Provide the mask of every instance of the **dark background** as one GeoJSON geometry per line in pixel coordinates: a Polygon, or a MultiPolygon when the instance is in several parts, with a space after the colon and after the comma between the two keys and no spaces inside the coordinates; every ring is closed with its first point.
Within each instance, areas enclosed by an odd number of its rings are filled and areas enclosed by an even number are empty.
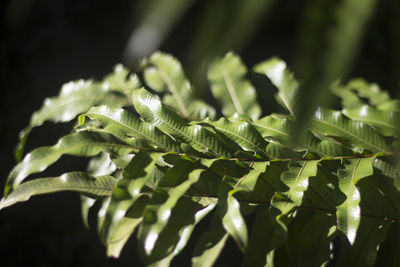
{"type": "MultiPolygon", "coordinates": [[[[31,114],[40,107],[45,97],[57,95],[62,84],[68,81],[83,78],[101,79],[104,75],[110,72],[115,64],[121,62],[133,68],[136,64],[135,59],[128,59],[124,53],[129,37],[138,22],[134,15],[141,13],[135,1],[121,0],[108,1],[102,0],[16,0],[8,1],[2,0],[0,6],[0,185],[2,189],[7,176],[14,165],[13,150],[17,142],[19,131],[27,125],[31,114]]],[[[0,261],[2,266],[139,266],[134,241],[129,243],[118,260],[108,259],[95,230],[93,217],[91,230],[85,229],[81,221],[79,195],[72,193],[61,193],[54,195],[35,197],[29,201],[0,211],[0,261]]],[[[395,1],[381,0],[368,27],[349,77],[363,77],[380,85],[394,95],[398,94],[400,74],[399,41],[400,28],[398,8],[393,8],[395,1]]],[[[304,6],[303,1],[283,0],[277,2],[269,13],[260,20],[254,33],[238,50],[246,64],[250,66],[277,54],[291,65],[296,51],[296,43],[300,17],[304,6]]],[[[188,9],[162,42],[160,49],[175,55],[191,68],[189,49],[194,31],[202,17],[200,10],[211,1],[198,1],[188,9]]],[[[59,136],[68,132],[72,124],[65,124],[55,127],[47,122],[41,129],[34,130],[28,140],[27,152],[38,146],[54,144],[59,136]]],[[[64,158],[48,171],[48,175],[58,175],[66,169],[84,169],[84,161],[70,157],[64,158]]],[[[190,259],[183,255],[181,260],[188,263],[190,259]]],[[[236,252],[232,247],[228,254],[236,252]]],[[[233,263],[235,258],[230,257],[233,263]]]]}

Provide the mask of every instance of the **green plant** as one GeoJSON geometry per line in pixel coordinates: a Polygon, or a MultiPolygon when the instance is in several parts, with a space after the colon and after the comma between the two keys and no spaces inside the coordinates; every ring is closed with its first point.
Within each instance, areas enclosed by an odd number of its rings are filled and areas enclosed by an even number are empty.
{"type": "Polygon", "coordinates": [[[156,53],[142,63],[140,72],[136,75],[119,66],[101,82],[79,81],[66,84],[58,97],[48,99],[40,110],[33,114],[30,125],[23,132],[16,154],[21,159],[24,145],[30,130],[46,121],[63,122],[79,117],[73,133],[62,137],[54,146],[38,148],[27,154],[9,174],[0,209],[28,199],[34,195],[66,190],[76,191],[82,193],[82,210],[86,225],[89,210],[97,200],[102,202],[98,215],[98,230],[109,256],[118,257],[129,237],[136,231],[141,259],[148,265],[168,265],[185,247],[199,222],[208,216],[212,219],[208,230],[202,232],[196,243],[192,259],[193,266],[211,266],[219,256],[228,238],[232,238],[243,253],[243,266],[299,266],[396,265],[399,261],[399,237],[400,191],[398,160],[399,100],[393,100],[375,84],[369,84],[360,78],[343,85],[335,82],[330,91],[341,101],[342,109],[336,111],[320,106],[306,125],[298,123],[298,112],[302,104],[296,101],[300,93],[298,83],[283,61],[275,57],[255,66],[254,71],[264,75],[279,89],[276,99],[288,113],[282,114],[275,113],[262,117],[262,105],[257,103],[256,90],[246,76],[248,71],[238,56],[228,53],[224,58],[216,60],[209,66],[207,75],[213,95],[221,106],[222,114],[196,96],[178,61],[166,54],[156,53]],[[63,155],[92,157],[87,172],[68,172],[56,177],[37,178],[23,182],[29,175],[43,171],[63,155]],[[147,90],[143,86],[159,94],[161,98],[147,90]]]}

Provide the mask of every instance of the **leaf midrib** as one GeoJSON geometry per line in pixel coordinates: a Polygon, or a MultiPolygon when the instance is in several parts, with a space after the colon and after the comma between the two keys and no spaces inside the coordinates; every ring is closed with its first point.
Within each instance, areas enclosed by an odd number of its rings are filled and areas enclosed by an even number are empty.
{"type": "Polygon", "coordinates": [[[136,133],[140,135],[144,139],[148,139],[152,140],[152,141],[160,146],[165,148],[166,146],[159,142],[155,139],[153,139],[149,134],[149,136],[142,133],[129,125],[118,121],[99,113],[93,112],[89,113],[86,114],[95,114],[103,117],[104,118],[109,119],[113,122],[127,128],[127,129],[131,130],[136,133]]]}
{"type": "MultiPolygon", "coordinates": [[[[304,161],[302,166],[298,173],[296,178],[294,182],[297,186],[297,182],[303,172],[306,165],[307,165],[308,161],[304,161]]],[[[296,186],[291,186],[288,194],[287,198],[290,199],[290,197],[296,186]]],[[[289,202],[285,202],[283,206],[282,207],[282,211],[286,205],[289,202]]]]}
{"type": "Polygon", "coordinates": [[[239,112],[237,113],[243,114],[244,112],[238,97],[235,90],[234,86],[226,70],[224,70],[222,71],[223,75],[223,78],[228,91],[236,110],[239,112]]]}
{"type": "Polygon", "coordinates": [[[312,118],[312,120],[328,125],[338,130],[343,132],[348,135],[353,137],[366,144],[367,145],[376,149],[376,152],[382,151],[383,152],[388,152],[383,149],[381,149],[375,145],[371,143],[370,143],[366,140],[357,136],[350,132],[344,129],[339,127],[332,123],[328,122],[327,121],[318,119],[312,118]]]}
{"type": "MultiPolygon", "coordinates": [[[[252,125],[269,130],[276,133],[283,135],[292,140],[293,143],[294,138],[290,135],[284,132],[278,130],[274,128],[271,128],[267,126],[253,122],[252,121],[252,125]]],[[[306,150],[307,149],[314,152],[314,153],[318,153],[325,156],[329,156],[329,155],[320,151],[312,146],[310,146],[303,142],[301,142],[301,146],[302,144],[306,150]]]]}
{"type": "Polygon", "coordinates": [[[164,71],[160,69],[159,69],[161,76],[172,94],[176,100],[179,107],[184,117],[188,117],[189,115],[189,113],[184,104],[179,94],[177,89],[170,78],[168,74],[164,71]]]}
{"type": "Polygon", "coordinates": [[[223,131],[232,135],[233,135],[239,139],[243,140],[245,142],[250,144],[256,148],[260,153],[262,155],[266,156],[270,158],[273,158],[268,153],[264,151],[258,146],[249,140],[233,132],[226,129],[215,126],[218,130],[223,131]]]}

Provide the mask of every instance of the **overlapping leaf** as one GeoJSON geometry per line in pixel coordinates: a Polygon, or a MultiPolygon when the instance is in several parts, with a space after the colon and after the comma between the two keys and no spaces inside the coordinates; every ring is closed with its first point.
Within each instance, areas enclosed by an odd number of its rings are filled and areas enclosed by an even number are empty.
{"type": "MultiPolygon", "coordinates": [[[[139,253],[144,263],[154,266],[168,266],[174,264],[173,260],[188,244],[197,225],[208,216],[212,221],[207,232],[200,226],[192,260],[193,266],[212,266],[224,252],[225,243],[231,238],[244,255],[242,266],[304,265],[317,266],[330,264],[364,266],[373,264],[377,255],[377,262],[387,264],[385,256],[395,259],[397,241],[386,233],[397,235],[400,206],[398,154],[395,149],[398,138],[398,103],[376,87],[359,80],[342,87],[338,82],[333,87],[333,92],[341,98],[345,110],[337,111],[320,108],[302,134],[296,127],[298,107],[296,97],[298,84],[282,60],[275,58],[258,65],[255,70],[264,74],[279,88],[278,99],[290,114],[286,115],[273,114],[258,120],[260,109],[258,104],[250,103],[256,99],[254,88],[245,78],[246,70],[237,56],[230,54],[212,64],[208,73],[216,98],[222,103],[224,115],[233,115],[216,120],[188,121],[194,118],[210,117],[211,111],[195,98],[179,63],[168,55],[158,53],[151,57],[145,66],[144,78],[151,88],[164,94],[163,100],[143,89],[137,89],[140,80],[121,66],[117,66],[114,73],[100,83],[87,84],[92,89],[76,89],[77,94],[87,90],[104,90],[100,104],[110,96],[120,98],[128,96],[123,103],[132,102],[138,114],[121,108],[122,102],[92,107],[98,103],[89,102],[75,129],[76,133],[65,136],[54,146],[38,148],[27,155],[11,172],[7,182],[6,195],[0,203],[1,208],[26,200],[33,195],[68,190],[77,191],[83,194],[82,215],[87,226],[89,210],[96,201],[102,201],[97,220],[99,235],[106,246],[108,256],[118,257],[129,238],[138,229],[139,253]],[[67,173],[59,177],[39,178],[23,182],[30,174],[43,171],[63,155],[87,156],[92,158],[87,173],[77,172],[67,173]]],[[[69,120],[78,114],[71,113],[69,120]]]]}
{"type": "Polygon", "coordinates": [[[284,214],[289,212],[296,206],[300,206],[304,193],[307,190],[309,182],[308,179],[311,177],[316,176],[317,172],[317,167],[319,160],[308,160],[304,161],[294,161],[290,162],[288,166],[288,170],[283,172],[281,176],[282,182],[286,184],[289,189],[284,192],[277,192],[272,200],[272,204],[280,210],[284,214]]]}
{"type": "Polygon", "coordinates": [[[231,122],[225,118],[222,118],[217,121],[210,124],[215,127],[217,131],[221,133],[226,136],[235,143],[237,143],[242,149],[246,151],[250,151],[262,158],[272,158],[266,151],[266,147],[268,143],[264,140],[260,134],[249,122],[245,121],[231,122]]]}
{"type": "Polygon", "coordinates": [[[322,157],[333,156],[339,156],[349,154],[345,147],[340,144],[327,140],[320,140],[308,131],[304,132],[302,135],[296,134],[294,122],[293,122],[287,117],[275,115],[271,115],[263,118],[253,123],[252,123],[260,132],[265,138],[274,140],[296,151],[305,151],[310,152],[322,157]]]}
{"type": "Polygon", "coordinates": [[[6,197],[10,190],[14,189],[30,174],[43,171],[50,165],[57,161],[61,156],[65,154],[77,156],[84,156],[88,157],[96,155],[102,151],[106,151],[111,153],[124,154],[135,149],[131,146],[118,139],[112,135],[104,133],[85,131],[64,136],[53,146],[37,148],[25,156],[22,162],[19,163],[11,172],[8,178],[5,193],[6,197]]]}
{"type": "Polygon", "coordinates": [[[123,109],[116,109],[106,106],[100,106],[98,107],[92,107],[86,114],[89,118],[98,120],[104,127],[112,126],[117,131],[129,136],[135,137],[136,140],[140,141],[144,141],[150,146],[154,146],[155,148],[159,148],[165,151],[169,151],[180,152],[179,144],[169,136],[165,134],[151,124],[142,121],[133,114],[123,109]]]}
{"type": "Polygon", "coordinates": [[[134,91],[132,98],[135,108],[145,121],[152,123],[166,133],[190,145],[199,152],[218,157],[223,156],[229,157],[231,153],[230,149],[208,130],[204,127],[200,125],[192,126],[187,125],[185,121],[175,112],[162,105],[159,99],[144,89],[134,91]]]}

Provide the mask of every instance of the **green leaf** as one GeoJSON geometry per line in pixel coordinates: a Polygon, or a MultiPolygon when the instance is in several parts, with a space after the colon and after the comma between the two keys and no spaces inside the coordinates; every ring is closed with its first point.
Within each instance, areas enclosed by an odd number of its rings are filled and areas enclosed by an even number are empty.
{"type": "Polygon", "coordinates": [[[335,172],[339,168],[340,164],[340,160],[328,160],[319,162],[316,176],[310,177],[308,180],[308,187],[304,194],[301,207],[319,210],[325,210],[334,213],[336,212],[336,207],[343,203],[346,199],[346,196],[341,192],[339,188],[338,179],[335,172]]]}
{"type": "Polygon", "coordinates": [[[105,127],[114,127],[113,130],[118,131],[128,136],[135,137],[136,140],[141,141],[145,141],[148,145],[168,151],[180,152],[179,146],[175,140],[161,131],[153,125],[142,121],[133,114],[123,109],[116,109],[106,106],[100,106],[98,107],[92,107],[85,115],[100,122],[105,127]]]}
{"type": "Polygon", "coordinates": [[[255,220],[253,224],[247,248],[241,266],[245,267],[248,266],[257,267],[266,266],[267,253],[285,244],[287,237],[287,228],[275,218],[279,215],[279,211],[273,208],[266,208],[265,206],[259,205],[256,210],[255,220]]]}
{"type": "Polygon", "coordinates": [[[151,55],[148,61],[151,65],[151,67],[146,68],[144,72],[144,77],[147,84],[153,89],[158,92],[168,91],[169,93],[163,97],[163,103],[172,107],[179,112],[180,115],[186,118],[199,119],[203,119],[207,117],[214,118],[216,113],[214,108],[202,101],[196,98],[193,90],[182,69],[181,63],[167,53],[156,52],[151,55]]]}
{"type": "Polygon", "coordinates": [[[297,151],[305,151],[310,152],[322,157],[347,155],[352,153],[348,151],[340,144],[327,140],[320,140],[307,130],[300,137],[296,132],[296,128],[294,122],[289,119],[289,118],[276,115],[270,115],[252,123],[260,132],[263,136],[265,138],[274,140],[291,149],[297,151]]]}
{"type": "Polygon", "coordinates": [[[232,53],[227,53],[224,58],[215,61],[209,66],[207,76],[210,83],[213,95],[218,100],[222,107],[222,111],[225,116],[229,116],[235,113],[246,114],[254,120],[258,118],[261,113],[261,109],[257,102],[257,97],[255,89],[249,81],[244,78],[247,73],[247,69],[241,61],[241,59],[236,55],[232,53]]]}
{"type": "Polygon", "coordinates": [[[244,200],[249,202],[262,203],[269,203],[271,199],[276,191],[283,191],[288,188],[280,181],[281,174],[286,168],[287,162],[281,161],[269,161],[265,162],[254,162],[252,165],[252,170],[241,179],[236,188],[241,190],[234,195],[240,200],[244,200]]]}
{"type": "Polygon", "coordinates": [[[192,258],[192,266],[195,267],[212,266],[217,259],[226,243],[227,239],[229,235],[226,231],[226,226],[223,226],[223,219],[226,214],[227,210],[227,202],[228,194],[232,189],[232,187],[226,183],[227,176],[224,176],[225,180],[220,183],[218,190],[218,199],[217,208],[211,221],[211,225],[208,231],[204,231],[199,238],[196,243],[194,254],[192,258]]]}
{"type": "Polygon", "coordinates": [[[89,212],[90,208],[92,208],[96,202],[96,199],[95,199],[81,195],[81,212],[82,220],[84,224],[84,226],[88,229],[90,228],[89,221],[89,212]]]}
{"type": "Polygon", "coordinates": [[[378,247],[385,238],[390,225],[396,212],[387,198],[377,185],[376,180],[380,180],[381,177],[375,178],[375,176],[371,176],[363,179],[357,183],[361,196],[361,201],[360,206],[362,215],[354,243],[349,253],[345,255],[339,260],[338,265],[348,264],[352,266],[372,266],[375,262],[378,251],[378,247]],[[387,218],[393,218],[390,220],[387,218]]]}
{"type": "Polygon", "coordinates": [[[94,132],[79,132],[62,137],[54,146],[42,147],[36,149],[26,155],[21,163],[15,166],[8,178],[5,190],[5,195],[6,197],[11,190],[16,189],[19,184],[30,174],[43,171],[50,165],[57,161],[61,156],[65,154],[77,156],[84,156],[89,157],[94,156],[103,151],[120,154],[128,153],[135,148],[123,142],[112,135],[104,133],[94,132]]]}
{"type": "Polygon", "coordinates": [[[105,77],[102,82],[102,86],[114,92],[118,92],[128,96],[133,90],[141,87],[141,84],[136,74],[129,75],[129,70],[121,64],[117,64],[114,68],[113,72],[105,77]]]}
{"type": "Polygon", "coordinates": [[[227,210],[225,215],[223,216],[222,221],[223,226],[230,236],[232,236],[243,253],[245,251],[247,246],[248,236],[247,229],[245,221],[242,216],[240,209],[240,204],[233,195],[237,190],[232,190],[228,193],[227,200],[227,210]]]}
{"type": "Polygon", "coordinates": [[[69,173],[66,173],[58,177],[44,178],[38,178],[34,180],[23,183],[1,200],[0,205],[0,210],[16,203],[28,200],[31,196],[62,191],[76,191],[92,197],[98,197],[109,196],[116,185],[116,179],[111,176],[103,176],[95,177],[83,172],[73,172],[69,173]]]}
{"type": "Polygon", "coordinates": [[[387,102],[382,103],[376,107],[380,110],[387,111],[393,111],[400,112],[400,100],[396,99],[395,100],[391,100],[387,102]]]}
{"type": "Polygon", "coordinates": [[[308,179],[311,177],[316,176],[317,172],[317,167],[320,160],[307,160],[305,161],[291,161],[288,166],[288,170],[283,172],[281,175],[281,179],[283,183],[287,185],[289,189],[284,192],[277,193],[272,200],[272,204],[282,212],[283,215],[289,212],[296,206],[300,206],[303,198],[304,193],[307,189],[309,184],[308,179]]]}
{"type": "Polygon", "coordinates": [[[32,129],[41,125],[46,121],[59,122],[67,122],[72,120],[79,114],[87,111],[94,105],[101,103],[108,104],[115,107],[120,107],[128,104],[128,99],[111,93],[107,87],[101,86],[101,84],[92,82],[91,80],[77,80],[79,81],[70,82],[63,85],[59,95],[56,97],[46,98],[42,107],[37,111],[32,114],[29,126],[24,129],[20,134],[20,142],[17,146],[15,153],[17,159],[20,160],[22,156],[27,137],[32,129]]]}
{"type": "Polygon", "coordinates": [[[356,183],[363,178],[364,178],[373,174],[372,164],[375,157],[370,157],[368,158],[350,159],[343,160],[343,164],[344,168],[338,170],[339,185],[340,189],[347,197],[346,201],[337,207],[337,221],[338,229],[346,235],[351,244],[353,244],[356,237],[356,233],[360,223],[361,212],[360,205],[360,192],[356,187],[356,183]]]}
{"type": "Polygon", "coordinates": [[[161,259],[167,255],[163,255],[164,250],[157,249],[158,237],[167,225],[171,217],[172,210],[177,204],[179,200],[192,185],[197,182],[203,169],[196,169],[191,171],[195,166],[193,161],[188,159],[180,159],[175,166],[168,170],[159,182],[153,194],[150,202],[147,206],[144,213],[144,219],[139,231],[139,239],[142,249],[143,247],[142,255],[146,262],[153,262],[161,259]]]}
{"type": "Polygon", "coordinates": [[[315,211],[305,210],[298,213],[290,224],[288,228],[289,265],[306,266],[321,266],[322,263],[330,259],[330,239],[328,235],[330,229],[335,223],[335,216],[327,214],[321,211],[315,211]]]}
{"type": "Polygon", "coordinates": [[[362,107],[355,109],[344,109],[342,112],[348,117],[354,120],[360,121],[365,123],[377,129],[377,131],[383,135],[388,136],[394,136],[398,134],[399,130],[400,117],[398,112],[392,111],[385,111],[379,110],[367,105],[363,105],[362,107]]]}
{"type": "Polygon", "coordinates": [[[88,167],[87,165],[87,170],[89,174],[94,176],[111,175],[117,168],[110,158],[109,154],[102,152],[97,156],[93,157],[89,162],[88,167]]]}
{"type": "Polygon", "coordinates": [[[357,93],[352,91],[348,87],[340,85],[336,83],[332,86],[331,91],[332,93],[341,99],[341,103],[343,108],[349,109],[353,109],[358,108],[366,104],[365,103],[362,99],[361,99],[357,93]]]}
{"type": "Polygon", "coordinates": [[[253,68],[255,72],[263,74],[267,76],[270,80],[279,90],[278,96],[282,103],[284,108],[288,110],[292,116],[296,117],[297,102],[298,84],[292,73],[289,70],[285,62],[279,58],[275,57],[258,64],[253,68]]]}
{"type": "Polygon", "coordinates": [[[258,131],[247,121],[243,121],[231,122],[225,118],[222,118],[215,122],[210,122],[211,125],[214,126],[217,131],[218,132],[224,135],[232,141],[240,146],[243,150],[252,152],[256,154],[260,158],[272,158],[270,154],[269,156],[266,151],[266,147],[268,143],[264,140],[258,131]]]}
{"type": "Polygon", "coordinates": [[[387,234],[387,237],[382,243],[379,247],[377,258],[375,266],[396,266],[400,265],[400,233],[399,222],[393,222],[390,227],[387,234]]]}
{"type": "Polygon", "coordinates": [[[170,220],[158,237],[153,256],[158,255],[162,259],[150,264],[153,266],[169,266],[172,259],[182,251],[188,242],[195,227],[215,206],[215,199],[212,203],[208,203],[204,205],[194,199],[186,198],[181,198],[172,210],[170,220]]]}
{"type": "Polygon", "coordinates": [[[140,90],[135,90],[132,97],[135,108],[145,121],[152,123],[166,133],[169,134],[175,138],[188,144],[198,151],[216,157],[220,157],[222,156],[229,157],[231,154],[228,147],[221,142],[214,134],[201,125],[189,126],[186,123],[178,114],[162,105],[158,97],[154,96],[144,89],[138,89],[140,90]]]}
{"type": "Polygon", "coordinates": [[[370,104],[376,106],[387,102],[391,100],[389,96],[388,92],[384,91],[381,90],[377,84],[373,83],[368,83],[363,79],[359,78],[357,79],[353,79],[348,82],[346,86],[347,89],[350,90],[357,92],[357,94],[361,97],[368,99],[370,104]]]}
{"type": "Polygon", "coordinates": [[[330,136],[337,138],[339,142],[343,142],[359,151],[365,149],[372,152],[387,152],[387,146],[383,137],[367,125],[362,122],[350,120],[339,111],[334,111],[322,108],[318,108],[313,117],[311,123],[311,129],[323,135],[330,136]]]}
{"type": "Polygon", "coordinates": [[[213,229],[203,234],[198,241],[198,245],[196,246],[195,251],[194,257],[192,257],[192,266],[195,267],[212,266],[218,257],[222,250],[228,238],[228,234],[224,232],[221,228],[213,229]]]}
{"type": "MultiPolygon", "coordinates": [[[[119,222],[113,233],[112,238],[108,241],[107,246],[107,256],[111,257],[118,258],[124,246],[137,227],[142,222],[144,209],[149,201],[149,196],[142,195],[136,200],[133,208],[131,208],[119,222]]],[[[103,223],[102,226],[104,228],[103,223]]]]}
{"type": "MultiPolygon", "coordinates": [[[[144,185],[152,178],[153,170],[157,160],[162,155],[158,153],[154,153],[150,156],[145,152],[138,152],[124,169],[122,178],[113,192],[104,217],[100,234],[101,238],[107,246],[113,246],[113,244],[120,240],[119,236],[121,231],[128,232],[133,232],[139,222],[137,217],[133,220],[125,218],[129,209],[138,209],[136,202],[141,196],[141,192],[144,185]]],[[[120,251],[113,249],[113,255],[120,251]]],[[[118,242],[122,250],[123,242],[118,242]]],[[[138,204],[143,209],[142,205],[143,201],[138,204]]]]}

